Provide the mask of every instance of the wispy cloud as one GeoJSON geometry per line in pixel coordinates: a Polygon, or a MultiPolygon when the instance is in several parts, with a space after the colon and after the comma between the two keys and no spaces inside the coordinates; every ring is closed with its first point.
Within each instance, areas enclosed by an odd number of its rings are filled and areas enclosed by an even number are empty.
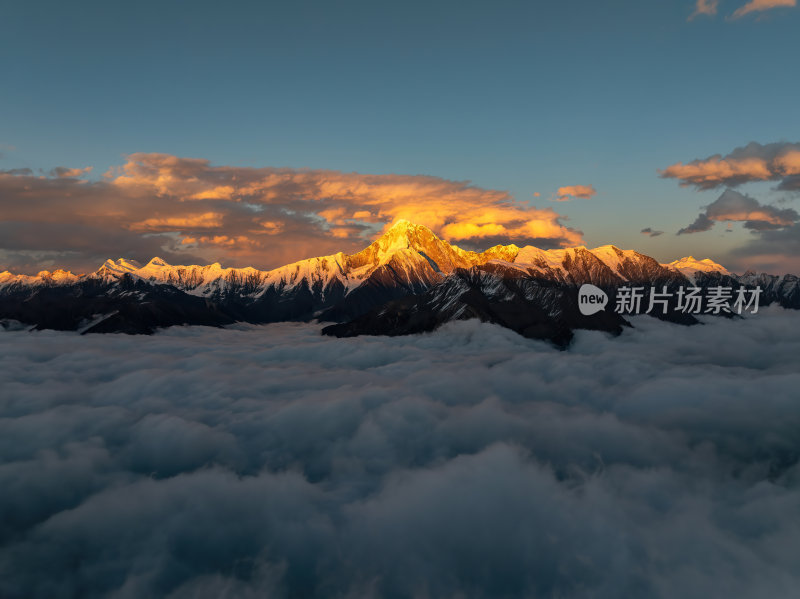
{"type": "Polygon", "coordinates": [[[751,0],[746,4],[737,9],[731,16],[732,19],[737,19],[749,14],[756,12],[762,12],[773,9],[783,7],[795,7],[797,3],[797,0],[751,0]]]}
{"type": "Polygon", "coordinates": [[[687,18],[690,21],[701,15],[714,16],[717,14],[719,0],[697,0],[694,12],[687,18]]]}

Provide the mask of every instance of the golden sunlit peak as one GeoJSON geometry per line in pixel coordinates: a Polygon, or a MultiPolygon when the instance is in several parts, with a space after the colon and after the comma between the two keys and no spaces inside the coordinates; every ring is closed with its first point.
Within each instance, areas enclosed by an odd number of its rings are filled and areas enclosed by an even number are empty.
{"type": "Polygon", "coordinates": [[[387,231],[391,231],[411,229],[418,227],[419,226],[406,219],[402,218],[396,221],[391,225],[387,231]]]}
{"type": "Polygon", "coordinates": [[[725,274],[731,274],[725,267],[710,259],[697,259],[691,255],[669,263],[668,266],[672,267],[686,274],[698,271],[709,272],[716,271],[725,274]]]}
{"type": "Polygon", "coordinates": [[[425,226],[416,224],[406,219],[399,219],[386,229],[377,241],[383,240],[384,243],[407,243],[410,238],[416,235],[428,233],[434,238],[439,239],[434,232],[425,226]]]}

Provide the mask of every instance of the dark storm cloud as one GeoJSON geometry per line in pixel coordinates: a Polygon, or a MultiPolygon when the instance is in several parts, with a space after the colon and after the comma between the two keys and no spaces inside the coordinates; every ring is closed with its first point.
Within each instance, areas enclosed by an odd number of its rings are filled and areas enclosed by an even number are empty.
{"type": "Polygon", "coordinates": [[[0,596],[7,597],[430,597],[789,597],[800,583],[800,469],[797,313],[769,309],[749,318],[688,328],[637,318],[634,329],[613,340],[602,333],[579,332],[571,351],[562,353],[501,328],[472,321],[451,324],[435,334],[404,338],[329,339],[316,326],[289,324],[229,329],[177,328],[149,337],[0,332],[0,489],[0,596]]]}

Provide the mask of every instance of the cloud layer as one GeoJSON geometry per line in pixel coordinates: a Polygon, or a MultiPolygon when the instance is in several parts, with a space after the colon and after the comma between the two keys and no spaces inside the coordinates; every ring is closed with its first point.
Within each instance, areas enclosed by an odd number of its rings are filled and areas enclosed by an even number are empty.
{"type": "Polygon", "coordinates": [[[726,156],[716,155],[686,163],[677,163],[659,171],[661,178],[676,178],[683,186],[693,186],[700,190],[734,186],[753,181],[780,181],[779,189],[788,190],[800,190],[800,143],[792,143],[782,142],[763,145],[752,141],[746,146],[737,148],[726,156]]]}
{"type": "Polygon", "coordinates": [[[0,172],[0,254],[11,267],[44,267],[42,256],[59,256],[68,264],[81,269],[96,268],[105,258],[121,256],[144,260],[159,254],[174,263],[196,259],[268,268],[312,256],[360,249],[385,226],[402,217],[427,226],[448,239],[475,248],[501,239],[553,247],[582,243],[582,233],[564,225],[556,212],[516,202],[508,193],[429,176],[374,175],[303,169],[212,166],[208,161],[161,154],[132,154],[123,166],[113,169],[97,181],[83,179],[90,169],[55,168],[48,176],[36,176],[31,170],[0,172]]]}
{"type": "Polygon", "coordinates": [[[472,321],[454,323],[435,334],[405,338],[329,339],[311,325],[285,324],[224,330],[177,327],[153,337],[81,336],[51,332],[0,332],[0,488],[0,595],[10,598],[113,597],[489,597],[789,597],[800,584],[800,465],[800,409],[795,398],[800,379],[798,314],[771,308],[743,321],[714,320],[691,329],[643,318],[617,339],[581,330],[571,351],[562,353],[501,328],[472,321]]]}

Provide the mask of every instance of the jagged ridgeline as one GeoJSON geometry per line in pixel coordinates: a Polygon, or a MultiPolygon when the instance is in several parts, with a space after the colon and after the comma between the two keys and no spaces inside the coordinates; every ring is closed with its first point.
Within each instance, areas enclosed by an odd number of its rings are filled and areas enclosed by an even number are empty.
{"type": "MultiPolygon", "coordinates": [[[[363,334],[395,335],[429,331],[453,319],[477,318],[506,326],[528,337],[546,339],[565,347],[577,327],[617,332],[627,323],[621,315],[608,311],[588,317],[578,312],[576,288],[588,282],[614,295],[620,286],[632,284],[677,289],[680,285],[762,287],[761,306],[776,302],[788,308],[800,308],[800,293],[797,276],[747,273],[739,277],[712,261],[688,257],[666,265],[638,252],[610,246],[545,250],[530,246],[499,245],[479,253],[464,250],[437,237],[429,228],[401,220],[365,249],[352,255],[342,253],[307,259],[266,272],[251,268],[222,268],[220,264],[173,266],[156,257],[145,265],[123,259],[106,261],[95,273],[77,275],[61,270],[30,276],[0,272],[0,319],[4,325],[98,333],[108,332],[151,333],[159,328],[177,325],[224,325],[236,322],[260,323],[319,320],[334,323],[322,332],[342,337],[363,334]]],[[[660,316],[689,324],[696,320],[687,313],[660,316]]]]}

